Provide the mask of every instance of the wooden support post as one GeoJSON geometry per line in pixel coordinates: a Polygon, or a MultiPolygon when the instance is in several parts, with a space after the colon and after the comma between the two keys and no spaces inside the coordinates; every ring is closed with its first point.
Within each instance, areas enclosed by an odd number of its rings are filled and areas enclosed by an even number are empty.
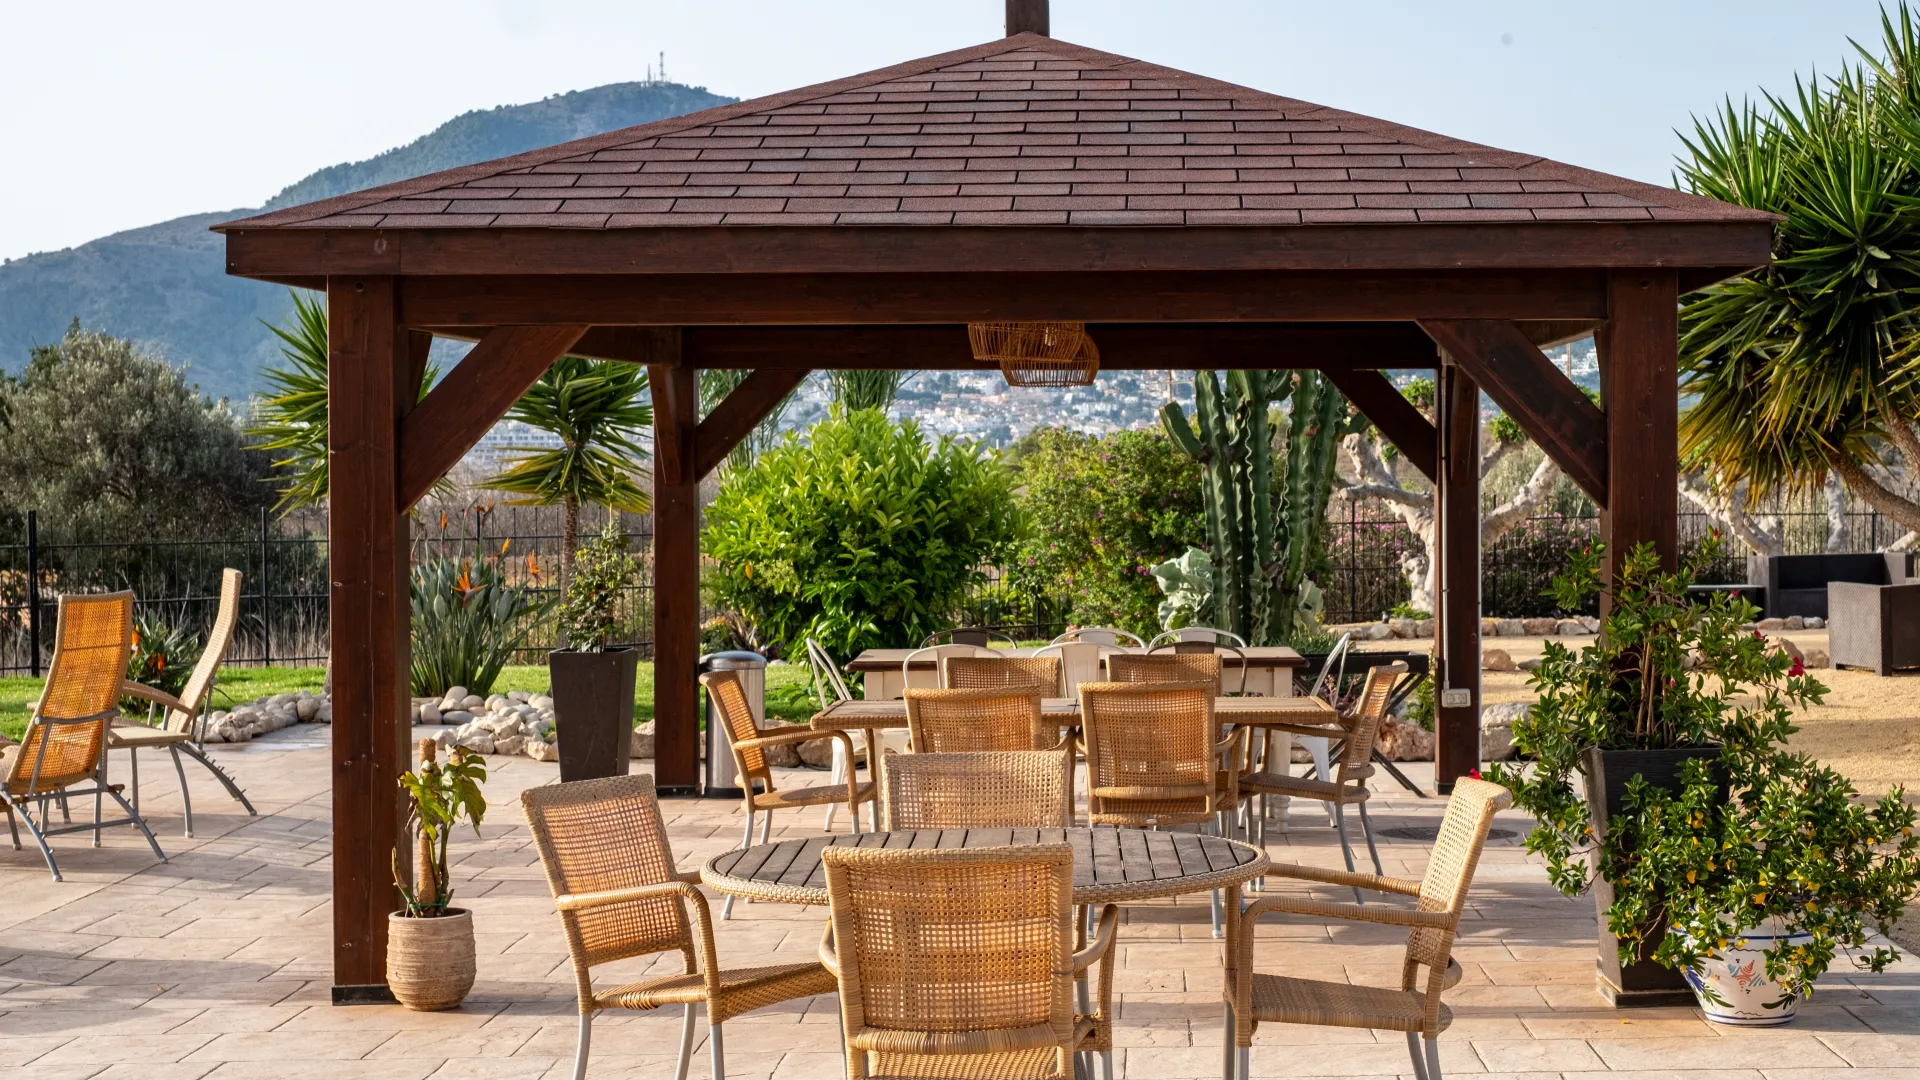
{"type": "Polygon", "coordinates": [[[1634,545],[1651,541],[1669,570],[1677,563],[1676,508],[1677,472],[1677,276],[1673,270],[1616,270],[1609,274],[1609,320],[1596,337],[1607,432],[1609,494],[1601,518],[1601,535],[1607,546],[1606,571],[1609,575],[1634,545]]]}
{"type": "Polygon", "coordinates": [[[655,776],[660,794],[697,794],[699,767],[697,672],[699,620],[698,478],[695,466],[695,435],[698,412],[696,371],[678,364],[682,340],[679,329],[658,330],[649,371],[655,423],[654,530],[654,666],[655,776]]]}
{"type": "Polygon", "coordinates": [[[1435,526],[1439,542],[1435,681],[1436,785],[1443,794],[1451,791],[1454,781],[1480,766],[1481,643],[1480,638],[1479,414],[1480,388],[1463,368],[1450,364],[1440,368],[1436,399],[1438,417],[1439,469],[1435,526]]]}
{"type": "Polygon", "coordinates": [[[392,1002],[385,975],[388,914],[400,906],[392,875],[405,819],[398,778],[408,767],[409,617],[407,520],[397,509],[399,423],[416,400],[417,382],[410,368],[414,351],[398,320],[396,281],[389,276],[328,278],[329,349],[328,378],[330,633],[334,721],[332,729],[334,1000],[336,1004],[392,1002]]]}

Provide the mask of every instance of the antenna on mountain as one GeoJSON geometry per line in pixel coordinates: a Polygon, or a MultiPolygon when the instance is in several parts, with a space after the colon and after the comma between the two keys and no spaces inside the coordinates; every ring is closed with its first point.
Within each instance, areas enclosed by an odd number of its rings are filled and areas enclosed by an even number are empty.
{"type": "Polygon", "coordinates": [[[659,52],[659,80],[663,83],[667,82],[667,77],[664,59],[664,51],[659,52]]]}

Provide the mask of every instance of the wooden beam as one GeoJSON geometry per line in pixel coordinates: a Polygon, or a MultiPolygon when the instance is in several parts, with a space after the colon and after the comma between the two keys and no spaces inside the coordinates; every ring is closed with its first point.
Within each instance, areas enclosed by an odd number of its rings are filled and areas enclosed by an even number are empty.
{"type": "Polygon", "coordinates": [[[1325,375],[1408,461],[1431,482],[1437,482],[1439,475],[1436,456],[1437,434],[1434,425],[1379,371],[1323,369],[1325,375]]]}
{"type": "Polygon", "coordinates": [[[1440,544],[1436,617],[1436,784],[1442,792],[1450,792],[1454,781],[1479,767],[1481,678],[1480,595],[1481,572],[1479,482],[1480,451],[1479,388],[1463,367],[1442,367],[1436,391],[1440,456],[1435,526],[1440,544]]]}
{"type": "Polygon", "coordinates": [[[995,319],[1067,320],[1126,323],[1320,321],[1397,321],[1419,319],[1602,319],[1606,311],[1605,271],[1591,269],[1512,271],[1219,272],[1151,271],[931,273],[500,276],[425,276],[404,280],[404,307],[412,326],[445,327],[509,324],[566,324],[675,326],[963,323],[995,319]]]}
{"type": "Polygon", "coordinates": [[[423,381],[429,362],[433,337],[432,333],[413,328],[407,334],[407,365],[409,384],[417,389],[423,381]]]}
{"type": "Polygon", "coordinates": [[[400,480],[396,494],[398,512],[406,512],[496,424],[551,365],[575,343],[588,328],[577,326],[505,326],[491,330],[440,382],[403,421],[400,433],[400,480]]]}
{"type": "Polygon", "coordinates": [[[865,274],[880,266],[892,273],[957,272],[983,273],[1164,270],[1241,272],[1286,269],[1308,271],[1542,269],[1663,266],[1705,271],[1689,279],[1725,277],[1767,264],[1772,240],[1771,221],[1745,222],[1516,222],[1191,226],[1175,228],[1040,226],[692,226],[605,229],[469,228],[378,229],[261,228],[226,231],[227,273],[273,280],[345,272],[417,275],[516,274],[865,274]]]}
{"type": "Polygon", "coordinates": [[[1635,543],[1652,542],[1670,571],[1677,565],[1676,503],[1677,473],[1677,279],[1671,271],[1616,271],[1611,280],[1611,316],[1597,341],[1607,433],[1606,456],[1610,486],[1601,521],[1609,574],[1635,543]]]}
{"type": "MultiPolygon", "coordinates": [[[[1411,323],[1213,323],[1153,324],[1093,323],[1088,326],[1102,352],[1102,370],[1371,369],[1433,368],[1438,361],[1434,342],[1411,323]]],[[[963,323],[944,325],[902,325],[703,327],[687,330],[685,362],[699,369],[814,370],[892,369],[994,371],[995,365],[974,360],[963,323]]],[[[643,327],[594,327],[570,350],[580,355],[642,363],[655,362],[643,327]]],[[[474,337],[486,328],[435,327],[436,335],[474,337]]]]}
{"type": "Polygon", "coordinates": [[[696,481],[709,475],[805,378],[810,372],[800,369],[763,369],[754,371],[728,394],[698,425],[694,434],[694,476],[696,481]]]}
{"type": "Polygon", "coordinates": [[[400,905],[393,881],[393,859],[409,855],[401,841],[404,816],[397,778],[408,768],[409,618],[407,522],[397,511],[398,427],[414,403],[417,383],[410,383],[408,334],[398,324],[397,291],[392,277],[331,279],[327,292],[329,323],[328,385],[330,642],[334,720],[331,749],[334,1000],[338,1003],[391,1000],[384,987],[388,914],[400,905]]]}
{"type": "Polygon", "coordinates": [[[1513,324],[1494,320],[1422,320],[1421,327],[1491,396],[1598,506],[1607,506],[1607,423],[1599,409],[1513,324]]]}
{"type": "MultiPolygon", "coordinates": [[[[655,778],[663,794],[694,794],[699,783],[699,725],[696,669],[699,652],[699,509],[696,461],[697,373],[691,366],[660,364],[648,368],[655,420],[654,535],[654,662],[655,778]]],[[[672,359],[673,345],[681,339],[678,331],[661,331],[655,354],[661,360],[672,359]]]]}

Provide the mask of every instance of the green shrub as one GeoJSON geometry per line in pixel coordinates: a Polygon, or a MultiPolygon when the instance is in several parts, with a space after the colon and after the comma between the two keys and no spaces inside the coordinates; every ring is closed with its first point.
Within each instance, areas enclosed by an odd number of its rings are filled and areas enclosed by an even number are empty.
{"type": "Polygon", "coordinates": [[[508,586],[499,567],[484,560],[432,558],[417,565],[411,574],[411,693],[421,696],[443,694],[453,686],[464,686],[473,694],[487,695],[505,665],[533,627],[550,609],[551,601],[535,601],[523,590],[508,586]]]}
{"type": "Polygon", "coordinates": [[[1061,429],[1035,430],[1018,446],[1022,503],[1033,529],[1015,559],[1010,575],[1020,587],[1060,598],[1068,607],[1067,617],[1076,624],[1116,626],[1149,635],[1161,628],[1158,609],[1163,597],[1151,569],[1206,543],[1198,466],[1157,431],[1128,431],[1097,437],[1061,429]]]}
{"type": "MultiPolygon", "coordinates": [[[[177,697],[184,688],[202,649],[202,640],[198,634],[183,627],[172,624],[157,612],[147,611],[135,616],[133,649],[128,661],[127,678],[177,697]]],[[[138,699],[125,699],[121,709],[130,716],[145,715],[148,703],[138,699]]]]}
{"type": "Polygon", "coordinates": [[[851,655],[865,648],[915,644],[929,632],[946,625],[967,589],[982,580],[981,568],[1001,558],[1018,539],[1019,517],[1013,494],[1013,475],[991,450],[946,438],[931,443],[910,420],[894,424],[876,410],[835,411],[802,438],[792,433],[748,468],[729,473],[708,512],[704,546],[720,571],[711,580],[716,601],[752,623],[760,639],[778,643],[794,656],[810,634],[838,655],[851,655]]]}

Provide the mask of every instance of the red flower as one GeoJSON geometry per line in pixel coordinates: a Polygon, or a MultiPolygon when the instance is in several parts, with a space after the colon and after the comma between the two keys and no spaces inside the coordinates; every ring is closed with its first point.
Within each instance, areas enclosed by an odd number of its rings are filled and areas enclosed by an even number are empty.
{"type": "Polygon", "coordinates": [[[1469,770],[1468,775],[1467,773],[1468,778],[1477,780],[1482,779],[1482,775],[1479,769],[1477,767],[1469,770]]]}
{"type": "Polygon", "coordinates": [[[1799,677],[1805,675],[1805,670],[1804,661],[1800,658],[1795,658],[1788,673],[1789,677],[1799,677]]]}

